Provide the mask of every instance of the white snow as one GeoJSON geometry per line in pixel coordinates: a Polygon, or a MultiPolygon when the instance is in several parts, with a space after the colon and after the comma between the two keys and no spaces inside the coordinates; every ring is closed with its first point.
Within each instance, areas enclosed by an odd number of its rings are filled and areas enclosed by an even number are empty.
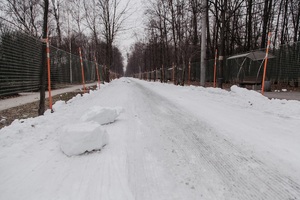
{"type": "MultiPolygon", "coordinates": [[[[83,114],[80,119],[82,122],[75,123],[73,120],[70,124],[65,125],[60,131],[59,136],[59,141],[62,152],[69,156],[79,155],[86,152],[90,152],[94,150],[101,150],[104,146],[108,144],[108,135],[106,130],[100,126],[106,124],[113,123],[123,110],[121,107],[113,108],[95,106],[88,109],[88,111],[83,114]]],[[[61,108],[66,102],[58,101],[54,106],[54,110],[61,108]]]]}
{"type": "Polygon", "coordinates": [[[152,200],[183,199],[227,200],[236,199],[250,200],[255,199],[283,200],[300,199],[300,101],[294,101],[269,99],[256,92],[232,86],[230,91],[214,88],[207,88],[190,86],[184,87],[123,78],[104,85],[101,89],[82,96],[77,96],[66,103],[58,102],[54,105],[55,113],[47,111],[44,116],[33,118],[15,120],[11,125],[0,130],[0,199],[73,199],[111,199],[115,200],[134,199],[152,200]],[[101,151],[92,151],[91,153],[68,157],[60,149],[71,147],[70,143],[79,145],[74,154],[79,154],[78,148],[87,145],[82,151],[102,148],[101,151]],[[111,113],[106,116],[116,118],[122,107],[125,111],[112,123],[102,126],[103,111],[108,108],[111,113]],[[110,142],[102,149],[105,134],[105,128],[110,142]],[[84,141],[87,136],[89,142],[84,141]]]}
{"type": "Polygon", "coordinates": [[[60,131],[59,136],[59,141],[61,150],[68,156],[80,155],[81,154],[95,150],[99,150],[108,143],[108,136],[106,130],[101,127],[102,126],[95,122],[83,122],[85,123],[81,123],[65,125],[60,131]]]}
{"type": "Polygon", "coordinates": [[[93,121],[97,122],[102,125],[114,122],[123,110],[121,107],[113,108],[105,107],[105,108],[98,106],[94,106],[90,108],[89,107],[88,111],[83,114],[80,119],[82,120],[80,121],[93,121]]]}

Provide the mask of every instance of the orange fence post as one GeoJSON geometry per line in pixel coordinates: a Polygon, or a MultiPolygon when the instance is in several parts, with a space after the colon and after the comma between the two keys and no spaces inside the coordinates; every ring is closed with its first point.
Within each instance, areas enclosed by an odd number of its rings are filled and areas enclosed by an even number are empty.
{"type": "Polygon", "coordinates": [[[98,65],[95,54],[94,55],[95,64],[97,76],[99,88],[100,90],[100,79],[99,72],[98,65]]]}
{"type": "Polygon", "coordinates": [[[216,72],[217,58],[217,49],[215,50],[215,54],[214,67],[214,81],[213,86],[215,89],[216,85],[216,72]]]}
{"type": "Polygon", "coordinates": [[[48,81],[48,90],[49,98],[48,96],[49,102],[49,107],[51,111],[52,114],[54,112],[52,106],[52,102],[51,87],[51,81],[50,66],[50,53],[49,40],[47,37],[46,41],[46,45],[47,61],[47,65],[48,81]]]}
{"type": "Polygon", "coordinates": [[[82,81],[84,92],[85,94],[86,90],[85,84],[84,73],[84,69],[82,57],[81,48],[79,47],[80,62],[81,66],[82,74],[82,81]]]}
{"type": "Polygon", "coordinates": [[[264,66],[263,76],[262,83],[261,94],[264,95],[264,89],[265,81],[266,71],[268,59],[268,54],[270,46],[271,34],[269,31],[268,36],[268,41],[267,46],[265,59],[264,66]]]}

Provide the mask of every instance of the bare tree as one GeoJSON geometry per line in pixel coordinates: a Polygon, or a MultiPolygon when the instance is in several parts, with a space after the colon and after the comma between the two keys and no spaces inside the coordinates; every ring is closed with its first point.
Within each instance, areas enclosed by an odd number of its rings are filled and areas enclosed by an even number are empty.
{"type": "Polygon", "coordinates": [[[294,30],[293,29],[294,34],[293,41],[296,42],[300,39],[299,25],[300,23],[300,2],[299,0],[297,5],[295,1],[294,3],[294,0],[291,0],[290,2],[290,6],[292,17],[293,28],[294,30]]]}
{"type": "MultiPolygon", "coordinates": [[[[225,0],[209,0],[207,6],[209,11],[207,15],[204,14],[204,10],[200,9],[204,1],[194,0],[185,1],[179,0],[152,0],[147,11],[149,19],[147,26],[151,31],[147,32],[147,36],[144,45],[149,48],[150,56],[164,63],[169,60],[169,68],[172,61],[177,66],[181,65],[184,69],[187,54],[192,56],[199,46],[199,34],[206,35],[206,51],[208,59],[212,59],[216,48],[218,48],[219,55],[218,78],[219,83],[218,86],[222,88],[222,83],[224,79],[224,75],[223,71],[228,69],[225,60],[228,55],[239,53],[265,47],[268,32],[272,31],[274,47],[279,44],[284,44],[298,41],[300,36],[300,3],[296,0],[243,0],[239,1],[225,0]],[[201,21],[200,16],[207,18],[207,34],[204,34],[203,27],[199,26],[201,21]],[[159,56],[155,55],[155,52],[162,52],[159,56]],[[194,51],[190,51],[193,46],[194,51]],[[160,46],[157,50],[156,46],[160,46]]],[[[145,62],[156,65],[155,59],[150,62],[145,58],[145,62]]],[[[201,56],[197,56],[192,62],[197,62],[201,56]]],[[[177,78],[177,70],[175,67],[175,78],[177,78]]],[[[182,80],[184,80],[184,71],[183,72],[182,80]]],[[[204,45],[204,41],[200,44],[204,45]]],[[[175,84],[178,80],[174,80],[175,84]]]]}
{"type": "Polygon", "coordinates": [[[40,0],[4,0],[2,7],[3,7],[4,11],[9,18],[4,20],[6,20],[20,28],[25,30],[28,33],[35,36],[38,36],[41,27],[40,26],[38,22],[41,14],[39,8],[40,0]]]}
{"type": "MultiPolygon", "coordinates": [[[[45,111],[45,93],[46,75],[46,44],[44,41],[42,49],[42,62],[40,70],[40,100],[38,112],[39,115],[43,115],[45,111]]],[[[49,0],[44,0],[44,6],[43,4],[44,9],[43,24],[43,38],[45,42],[47,38],[48,14],[49,4],[49,0]]]]}
{"type": "Polygon", "coordinates": [[[264,3],[263,20],[262,36],[261,39],[261,48],[265,48],[266,46],[267,34],[269,30],[268,29],[270,21],[271,14],[270,14],[272,10],[272,0],[265,0],[264,3]]]}
{"type": "Polygon", "coordinates": [[[76,27],[75,31],[76,33],[81,35],[82,33],[83,20],[84,16],[84,12],[82,10],[82,0],[71,0],[70,3],[70,8],[69,8],[71,15],[76,27]]]}
{"type": "Polygon", "coordinates": [[[90,0],[89,2],[85,1],[83,2],[85,13],[85,19],[87,23],[87,27],[89,28],[92,33],[93,39],[95,41],[96,47],[99,43],[99,35],[100,23],[99,18],[98,16],[101,12],[96,5],[96,1],[98,0],[90,0]]]}
{"type": "Polygon", "coordinates": [[[159,40],[158,41],[157,47],[158,45],[158,49],[154,50],[159,53],[157,58],[153,58],[159,61],[156,65],[157,68],[161,69],[161,82],[162,82],[166,81],[165,77],[165,73],[163,72],[164,68],[169,67],[171,64],[170,43],[171,43],[170,38],[171,38],[170,31],[169,15],[168,4],[166,1],[161,0],[155,1],[157,0],[153,1],[150,1],[150,5],[149,5],[147,10],[146,13],[149,19],[149,23],[147,25],[150,30],[151,30],[152,36],[154,36],[153,32],[156,32],[156,35],[157,39],[153,41],[159,40]]]}
{"type": "Polygon", "coordinates": [[[100,14],[99,14],[101,21],[103,25],[102,31],[101,33],[106,43],[106,69],[105,78],[108,83],[109,81],[109,75],[109,71],[113,61],[113,43],[115,40],[117,34],[122,30],[125,19],[126,20],[129,2],[122,8],[121,9],[120,4],[121,0],[98,0],[98,5],[100,10],[100,14]]]}
{"type": "Polygon", "coordinates": [[[60,49],[62,41],[61,27],[60,22],[60,1],[58,0],[52,0],[52,6],[53,8],[52,13],[54,17],[56,24],[57,40],[57,45],[60,49]]]}

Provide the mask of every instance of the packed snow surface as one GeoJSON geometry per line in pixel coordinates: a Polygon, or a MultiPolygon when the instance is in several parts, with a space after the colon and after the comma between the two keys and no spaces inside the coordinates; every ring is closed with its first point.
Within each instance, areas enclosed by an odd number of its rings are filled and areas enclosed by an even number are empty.
{"type": "Polygon", "coordinates": [[[79,95],[67,102],[57,102],[54,106],[55,113],[48,111],[42,117],[16,120],[11,125],[0,130],[0,199],[10,200],[17,199],[66,199],[75,200],[79,199],[146,200],[202,199],[207,200],[223,199],[246,200],[254,199],[277,200],[300,199],[300,101],[270,100],[258,93],[233,86],[230,91],[220,89],[189,86],[183,87],[166,84],[149,82],[133,79],[123,78],[101,86],[101,90],[93,91],[89,94],[79,95]],[[84,141],[83,133],[87,134],[89,139],[99,140],[106,130],[110,142],[102,150],[69,157],[64,154],[60,147],[65,143],[74,142],[80,145],[87,144],[90,148],[93,143],[84,141]],[[110,120],[102,126],[103,108],[111,108],[113,118],[119,115],[117,119],[110,120]],[[121,106],[125,111],[120,116],[120,110],[121,106]]]}

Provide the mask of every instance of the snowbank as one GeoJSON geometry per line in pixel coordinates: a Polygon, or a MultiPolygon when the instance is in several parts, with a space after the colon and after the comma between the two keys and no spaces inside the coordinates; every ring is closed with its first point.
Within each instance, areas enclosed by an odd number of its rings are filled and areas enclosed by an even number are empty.
{"type": "Polygon", "coordinates": [[[84,122],[90,121],[94,121],[102,125],[105,124],[113,123],[123,110],[123,108],[119,107],[113,108],[105,107],[96,106],[89,108],[88,111],[81,116],[80,120],[84,122]]]}
{"type": "Polygon", "coordinates": [[[60,147],[63,152],[64,153],[68,156],[70,156],[82,154],[86,152],[87,151],[99,150],[108,143],[108,135],[105,129],[102,128],[98,123],[94,122],[83,122],[81,123],[65,125],[60,131],[59,136],[60,147]]]}
{"type": "Polygon", "coordinates": [[[300,102],[295,100],[291,100],[269,99],[256,91],[250,90],[244,88],[240,88],[234,85],[230,88],[230,92],[231,98],[227,99],[233,102],[234,102],[238,105],[251,108],[252,109],[258,110],[265,113],[276,115],[281,117],[290,118],[294,118],[299,119],[300,113],[300,102]]]}

